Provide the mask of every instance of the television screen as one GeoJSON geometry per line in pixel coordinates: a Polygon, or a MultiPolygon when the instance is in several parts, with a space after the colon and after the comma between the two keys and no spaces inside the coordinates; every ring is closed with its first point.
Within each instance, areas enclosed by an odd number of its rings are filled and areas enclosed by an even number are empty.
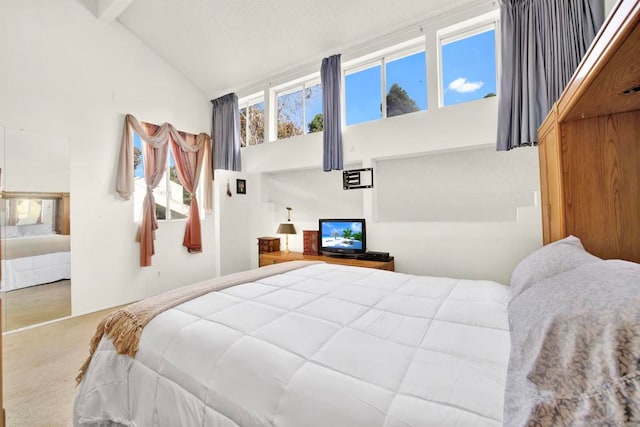
{"type": "Polygon", "coordinates": [[[366,240],[365,219],[321,219],[319,222],[319,230],[321,238],[321,252],[331,254],[363,254],[366,250],[366,240]]]}

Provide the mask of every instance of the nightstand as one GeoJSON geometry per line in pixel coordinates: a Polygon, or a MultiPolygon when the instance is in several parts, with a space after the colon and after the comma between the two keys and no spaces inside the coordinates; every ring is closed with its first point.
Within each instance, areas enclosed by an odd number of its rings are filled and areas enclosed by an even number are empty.
{"type": "Polygon", "coordinates": [[[275,252],[280,251],[280,238],[274,237],[258,237],[258,246],[259,254],[270,252],[275,252]]]}

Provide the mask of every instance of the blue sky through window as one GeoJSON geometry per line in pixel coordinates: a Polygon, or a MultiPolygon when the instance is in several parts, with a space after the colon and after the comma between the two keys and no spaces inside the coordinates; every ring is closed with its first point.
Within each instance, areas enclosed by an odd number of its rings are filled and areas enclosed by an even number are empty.
{"type": "MultiPolygon", "coordinates": [[[[134,177],[144,177],[143,163],[142,148],[142,144],[140,138],[138,134],[134,132],[134,147],[140,149],[140,161],[134,171],[134,177]]],[[[175,167],[175,162],[173,158],[173,154],[169,146],[168,151],[169,163],[170,167],[175,167]]]]}
{"type": "Polygon", "coordinates": [[[143,177],[144,175],[142,157],[142,146],[140,138],[135,132],[133,135],[134,137],[134,147],[139,149],[140,151],[140,161],[134,171],[134,177],[138,178],[139,177],[143,177]]]}
{"type": "MultiPolygon", "coordinates": [[[[350,125],[378,119],[382,117],[381,104],[381,65],[376,65],[369,68],[346,75],[345,80],[346,106],[346,124],[350,125]]],[[[398,84],[416,104],[419,110],[427,110],[426,57],[426,52],[422,51],[405,57],[385,62],[386,88],[385,96],[393,84],[398,84]]]]}
{"type": "MultiPolygon", "coordinates": [[[[381,94],[382,78],[382,66],[381,61],[345,74],[345,106],[346,126],[376,120],[383,117],[382,106],[382,96],[388,94],[391,87],[395,84],[399,85],[415,103],[413,107],[395,96],[394,108],[388,107],[388,117],[414,111],[416,106],[420,111],[428,109],[427,82],[427,54],[425,50],[396,59],[385,60],[385,93],[381,94]]],[[[442,90],[443,105],[447,106],[483,98],[497,93],[496,64],[495,29],[490,28],[461,39],[449,38],[450,42],[445,38],[441,48],[441,66],[442,79],[438,84],[442,90]]],[[[277,95],[278,139],[285,137],[309,132],[308,125],[318,113],[322,113],[322,93],[320,83],[305,88],[304,95],[301,87],[277,95]],[[281,128],[283,124],[289,124],[288,130],[281,128]],[[302,114],[303,103],[305,112],[304,124],[302,114]]]]}
{"type": "Polygon", "coordinates": [[[361,71],[346,75],[345,79],[346,117],[346,124],[349,125],[378,119],[382,117],[381,104],[381,66],[377,65],[361,71]]]}
{"type": "Polygon", "coordinates": [[[480,99],[489,93],[496,93],[495,35],[493,29],[469,37],[448,43],[442,46],[442,63],[444,106],[480,99]]]}

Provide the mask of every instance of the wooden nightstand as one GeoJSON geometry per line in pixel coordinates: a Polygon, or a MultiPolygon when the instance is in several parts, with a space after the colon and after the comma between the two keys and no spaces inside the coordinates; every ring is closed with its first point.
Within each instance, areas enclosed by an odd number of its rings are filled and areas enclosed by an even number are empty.
{"type": "Polygon", "coordinates": [[[280,251],[280,238],[274,237],[258,237],[258,244],[259,254],[270,252],[275,252],[280,251]]]}
{"type": "Polygon", "coordinates": [[[371,268],[392,271],[394,271],[394,260],[386,261],[377,261],[361,260],[352,258],[332,257],[321,255],[305,255],[299,252],[290,252],[288,253],[281,251],[275,252],[266,252],[259,255],[259,267],[295,260],[318,261],[323,261],[332,264],[348,265],[353,266],[371,268]]]}

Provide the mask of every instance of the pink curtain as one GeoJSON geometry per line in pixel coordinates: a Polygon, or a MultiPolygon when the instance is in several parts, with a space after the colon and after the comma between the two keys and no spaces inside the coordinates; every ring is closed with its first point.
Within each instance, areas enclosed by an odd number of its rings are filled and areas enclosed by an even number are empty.
{"type": "MultiPolygon", "coordinates": [[[[143,155],[144,177],[146,185],[146,194],[144,198],[141,222],[139,225],[136,239],[140,244],[140,266],[151,266],[151,256],[155,254],[154,239],[155,241],[155,231],[158,227],[158,223],[155,210],[155,199],[153,193],[153,189],[159,184],[163,177],[166,168],[168,149],[166,142],[154,144],[149,143],[143,144],[143,155]]],[[[144,135],[152,137],[158,132],[159,128],[153,125],[144,123],[141,127],[144,131],[144,135]]]]}
{"type": "Polygon", "coordinates": [[[205,155],[205,151],[204,146],[208,145],[206,137],[201,134],[197,136],[185,134],[180,132],[181,139],[177,141],[172,137],[170,139],[172,152],[174,157],[178,179],[185,189],[191,193],[191,200],[183,242],[183,247],[184,245],[190,253],[202,252],[202,248],[200,222],[198,203],[196,196],[196,191],[205,155]]]}
{"type": "MultiPolygon", "coordinates": [[[[173,152],[176,159],[176,167],[180,181],[192,194],[192,203],[187,222],[183,243],[190,252],[201,252],[201,234],[197,201],[193,205],[193,193],[196,189],[203,161],[210,157],[210,137],[203,133],[195,136],[195,144],[187,142],[173,126],[167,123],[158,126],[139,122],[134,116],[126,114],[119,160],[116,190],[123,199],[129,200],[134,192],[134,152],[132,131],[137,133],[145,144],[143,150],[144,173],[147,190],[144,200],[142,217],[135,240],[140,242],[140,266],[151,266],[151,257],[155,252],[154,246],[155,230],[159,227],[155,212],[155,200],[153,196],[153,190],[161,181],[166,165],[169,141],[178,146],[173,152]],[[176,156],[177,152],[194,153],[189,155],[176,156]],[[189,171],[192,163],[194,172],[189,171]],[[192,161],[189,156],[194,157],[192,161]]],[[[205,171],[205,193],[212,192],[212,175],[211,168],[207,167],[205,171]]],[[[205,209],[208,214],[212,211],[212,197],[208,194],[205,198],[205,209]]]]}

